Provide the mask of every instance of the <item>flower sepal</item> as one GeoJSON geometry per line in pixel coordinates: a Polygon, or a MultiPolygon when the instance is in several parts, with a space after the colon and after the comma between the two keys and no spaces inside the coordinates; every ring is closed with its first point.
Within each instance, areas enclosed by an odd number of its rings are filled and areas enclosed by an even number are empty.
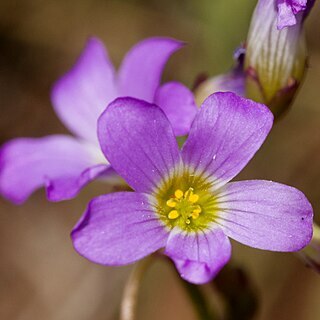
{"type": "Polygon", "coordinates": [[[288,111],[294,99],[301,82],[296,79],[292,78],[289,79],[287,85],[280,89],[274,94],[270,100],[267,99],[262,86],[260,82],[256,71],[252,68],[248,68],[246,72],[246,95],[255,101],[266,104],[272,112],[276,118],[288,111]]]}

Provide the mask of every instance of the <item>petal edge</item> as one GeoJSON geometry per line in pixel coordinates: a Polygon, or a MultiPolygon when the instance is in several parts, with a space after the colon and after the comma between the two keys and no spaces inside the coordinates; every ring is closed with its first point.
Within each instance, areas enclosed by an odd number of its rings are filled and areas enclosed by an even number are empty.
{"type": "Polygon", "coordinates": [[[269,181],[259,180],[233,182],[226,185],[218,195],[220,204],[217,204],[221,211],[217,219],[217,223],[222,227],[226,235],[242,243],[255,248],[266,250],[288,252],[297,251],[301,249],[310,242],[312,235],[312,226],[313,210],[310,203],[302,192],[294,188],[282,184],[269,181]]]}

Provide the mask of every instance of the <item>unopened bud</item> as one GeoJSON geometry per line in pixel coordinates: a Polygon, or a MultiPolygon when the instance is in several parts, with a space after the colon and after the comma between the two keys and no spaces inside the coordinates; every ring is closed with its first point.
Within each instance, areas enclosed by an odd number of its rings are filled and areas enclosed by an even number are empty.
{"type": "Polygon", "coordinates": [[[246,97],[268,105],[275,115],[279,115],[289,107],[302,80],[305,72],[307,58],[305,40],[303,29],[303,22],[308,8],[298,11],[292,7],[293,21],[285,23],[283,13],[279,11],[282,7],[278,5],[284,1],[274,0],[260,0],[257,5],[251,22],[247,43],[247,48],[244,68],[246,76],[246,97]]]}

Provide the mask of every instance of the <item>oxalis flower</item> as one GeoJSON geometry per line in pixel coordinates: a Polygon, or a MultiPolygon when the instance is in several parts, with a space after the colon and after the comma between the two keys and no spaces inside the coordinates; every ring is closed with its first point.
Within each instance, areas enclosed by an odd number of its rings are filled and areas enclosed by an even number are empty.
{"type": "Polygon", "coordinates": [[[48,199],[52,201],[58,201],[72,198],[90,181],[96,178],[108,176],[112,171],[109,164],[101,152],[96,132],[98,118],[102,112],[111,101],[120,96],[131,96],[150,102],[156,101],[165,111],[172,122],[177,135],[186,134],[197,109],[191,92],[181,84],[174,82],[168,83],[159,88],[160,80],[163,68],[170,55],[182,46],[181,42],[166,38],[149,38],[139,43],[128,52],[117,74],[108,57],[106,50],[101,41],[96,38],[90,38],[82,54],[74,67],[54,85],[52,92],[52,100],[55,111],[61,120],[76,136],[60,135],[54,135],[41,138],[21,138],[10,141],[3,146],[0,151],[0,194],[17,204],[24,202],[34,190],[44,185],[47,190],[48,199]],[[178,101],[182,103],[184,110],[175,110],[174,106],[178,101]],[[178,122],[177,113],[183,115],[178,122]]]}
{"type": "Polygon", "coordinates": [[[268,181],[255,180],[229,183],[242,169],[260,147],[272,126],[273,116],[267,107],[231,93],[216,93],[206,98],[192,124],[189,136],[180,152],[170,123],[160,107],[132,98],[120,98],[111,103],[98,121],[98,135],[103,152],[113,167],[135,191],[114,193],[101,196],[92,200],[85,213],[72,232],[72,238],[75,249],[82,255],[91,261],[105,265],[125,265],[140,259],[164,247],[164,253],[173,260],[182,277],[188,281],[199,284],[209,281],[229,260],[231,252],[229,237],[255,248],[278,251],[298,251],[310,241],[312,234],[312,207],[304,195],[295,188],[268,181]]]}

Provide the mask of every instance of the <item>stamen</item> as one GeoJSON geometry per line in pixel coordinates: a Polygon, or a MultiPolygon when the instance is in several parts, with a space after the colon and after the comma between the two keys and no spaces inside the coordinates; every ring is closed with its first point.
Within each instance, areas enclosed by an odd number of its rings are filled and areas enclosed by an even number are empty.
{"type": "Polygon", "coordinates": [[[195,205],[197,206],[194,206],[194,208],[193,212],[195,212],[199,214],[203,211],[202,210],[200,206],[199,205],[195,205]]]}
{"type": "Polygon", "coordinates": [[[187,225],[191,224],[191,219],[195,220],[199,218],[201,211],[202,213],[202,208],[197,203],[200,197],[196,194],[194,194],[194,190],[191,186],[187,191],[184,192],[180,189],[175,190],[174,196],[166,201],[167,206],[173,209],[168,214],[168,218],[171,220],[175,220],[181,216],[184,220],[187,225]]]}
{"type": "Polygon", "coordinates": [[[193,219],[197,219],[199,217],[200,213],[198,211],[194,210],[191,215],[191,216],[193,219]]]}
{"type": "Polygon", "coordinates": [[[171,198],[166,202],[167,206],[168,206],[172,208],[176,207],[176,206],[178,202],[173,198],[171,198]]]}
{"type": "Polygon", "coordinates": [[[169,212],[168,217],[170,219],[175,219],[179,217],[179,212],[177,210],[173,210],[169,212]]]}
{"type": "Polygon", "coordinates": [[[196,194],[192,194],[194,193],[190,194],[189,199],[188,199],[191,203],[195,203],[199,200],[199,196],[196,194]]]}
{"type": "Polygon", "coordinates": [[[199,232],[208,228],[209,228],[212,221],[216,221],[219,213],[218,203],[216,203],[216,194],[211,189],[212,183],[208,179],[193,173],[192,170],[186,167],[182,173],[168,178],[168,179],[161,181],[159,188],[154,194],[156,202],[154,204],[158,215],[161,220],[169,230],[176,228],[178,228],[188,233],[199,232]]]}
{"type": "Polygon", "coordinates": [[[190,199],[188,198],[193,195],[193,188],[190,187],[184,194],[184,198],[186,199],[190,199]]]}
{"type": "Polygon", "coordinates": [[[184,194],[182,190],[178,189],[175,191],[175,196],[177,199],[181,199],[182,198],[184,194]]]}

